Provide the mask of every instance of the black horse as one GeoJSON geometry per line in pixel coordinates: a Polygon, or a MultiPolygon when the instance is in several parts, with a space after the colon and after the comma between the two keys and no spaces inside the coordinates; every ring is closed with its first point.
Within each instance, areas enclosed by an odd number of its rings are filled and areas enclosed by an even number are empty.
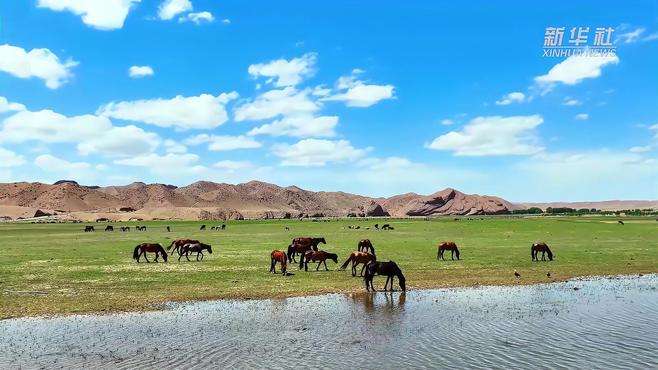
{"type": "Polygon", "coordinates": [[[191,244],[186,244],[181,247],[179,251],[179,255],[178,262],[184,255],[188,262],[189,260],[189,252],[197,252],[196,260],[199,261],[203,260],[203,251],[206,250],[212,255],[212,250],[211,246],[203,243],[189,243],[191,244]]]}
{"type": "Polygon", "coordinates": [[[401,270],[396,263],[392,261],[386,262],[371,262],[366,265],[364,277],[364,280],[367,291],[370,291],[370,287],[374,291],[376,291],[373,284],[373,279],[375,275],[386,275],[387,279],[385,284],[384,291],[386,291],[390,280],[391,290],[393,292],[393,282],[396,275],[399,281],[399,285],[402,291],[406,291],[406,280],[401,270]]]}

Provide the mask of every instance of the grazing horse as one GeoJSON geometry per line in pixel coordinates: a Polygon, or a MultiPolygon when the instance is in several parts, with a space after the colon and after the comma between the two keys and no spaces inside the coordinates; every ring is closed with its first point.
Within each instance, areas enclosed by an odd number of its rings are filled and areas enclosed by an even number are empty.
{"type": "Polygon", "coordinates": [[[453,261],[456,254],[457,260],[461,259],[460,258],[460,254],[459,250],[457,246],[454,242],[450,241],[448,242],[442,242],[438,247],[437,256],[437,260],[445,260],[444,258],[444,254],[445,250],[450,250],[451,252],[451,258],[453,261]]]}
{"type": "Polygon", "coordinates": [[[622,220],[618,220],[618,224],[623,225],[624,225],[624,222],[622,220]]]}
{"type": "Polygon", "coordinates": [[[135,227],[137,231],[145,231],[147,230],[146,226],[137,226],[135,227]]]}
{"type": "Polygon", "coordinates": [[[200,227],[200,231],[206,230],[206,225],[201,225],[200,227]]]}
{"type": "Polygon", "coordinates": [[[362,252],[356,251],[352,252],[348,258],[340,268],[340,270],[344,270],[351,261],[352,265],[352,276],[356,276],[356,266],[360,264],[364,265],[361,270],[360,276],[364,276],[362,275],[366,265],[370,262],[376,261],[376,256],[366,252],[362,252]]]}
{"type": "Polygon", "coordinates": [[[166,230],[167,232],[171,232],[171,227],[170,226],[166,226],[166,230]]]}
{"type": "Polygon", "coordinates": [[[391,291],[393,291],[393,284],[395,276],[397,276],[399,281],[399,285],[402,291],[406,291],[406,280],[401,270],[396,263],[392,261],[386,262],[371,262],[366,265],[364,280],[367,291],[370,291],[371,287],[373,291],[376,291],[373,284],[373,279],[375,275],[386,275],[387,279],[383,290],[386,291],[390,280],[391,291]]]}
{"type": "Polygon", "coordinates": [[[143,243],[136,246],[133,253],[133,257],[139,264],[139,258],[143,255],[147,263],[151,262],[147,259],[146,252],[156,253],[155,262],[158,262],[158,258],[161,254],[165,263],[167,260],[167,254],[164,248],[160,244],[148,243],[143,243]]]}
{"type": "Polygon", "coordinates": [[[309,250],[303,255],[302,260],[304,261],[305,271],[308,271],[308,262],[318,262],[316,269],[317,272],[320,266],[324,263],[325,271],[328,271],[326,260],[329,259],[333,260],[335,264],[338,262],[338,258],[337,254],[327,252],[322,250],[318,251],[313,251],[309,250]]]}
{"type": "Polygon", "coordinates": [[[106,225],[105,231],[114,231],[114,230],[113,226],[109,225],[107,227],[106,225]]]}
{"type": "Polygon", "coordinates": [[[172,242],[167,248],[168,251],[173,254],[174,252],[178,252],[179,255],[181,255],[181,250],[184,245],[189,244],[194,244],[201,243],[197,240],[187,239],[179,239],[172,241],[172,242]]]}
{"type": "Polygon", "coordinates": [[[368,252],[374,255],[375,255],[375,251],[374,247],[369,239],[364,239],[358,242],[358,251],[361,252],[368,252]]]}
{"type": "Polygon", "coordinates": [[[85,226],[84,232],[93,232],[95,231],[94,226],[85,226]]]}
{"type": "Polygon", "coordinates": [[[276,263],[279,262],[281,265],[281,271],[284,277],[286,275],[287,263],[287,256],[283,251],[277,250],[273,250],[271,253],[271,266],[269,271],[272,273],[276,273],[275,268],[276,263]]]}
{"type": "Polygon", "coordinates": [[[537,243],[533,243],[531,249],[531,253],[532,261],[539,261],[538,254],[540,251],[542,254],[541,260],[546,262],[545,254],[549,255],[548,256],[549,261],[552,261],[554,256],[552,252],[548,246],[545,242],[535,242],[537,243]]]}
{"type": "MultiPolygon", "coordinates": [[[[326,241],[324,237],[315,238],[313,237],[298,237],[294,238],[288,248],[288,262],[296,262],[295,256],[299,253],[303,256],[306,251],[311,250],[318,251],[318,244],[321,243],[326,244],[326,241]]],[[[299,270],[303,267],[302,263],[303,259],[302,257],[300,260],[299,270]]]]}
{"type": "Polygon", "coordinates": [[[385,224],[381,226],[381,230],[393,230],[394,228],[389,225],[391,224],[385,224]]]}
{"type": "Polygon", "coordinates": [[[178,262],[184,255],[189,262],[189,252],[197,252],[196,261],[203,261],[203,251],[206,250],[212,255],[212,250],[211,246],[203,243],[197,242],[195,243],[189,243],[182,246],[179,251],[179,255],[178,262]]]}

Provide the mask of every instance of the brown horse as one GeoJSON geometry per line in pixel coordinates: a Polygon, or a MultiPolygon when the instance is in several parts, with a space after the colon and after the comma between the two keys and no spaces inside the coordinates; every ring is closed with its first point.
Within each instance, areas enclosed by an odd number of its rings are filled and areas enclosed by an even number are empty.
{"type": "Polygon", "coordinates": [[[547,253],[549,261],[553,261],[554,256],[552,252],[548,246],[545,242],[535,242],[534,244],[533,242],[531,249],[531,253],[532,261],[539,261],[538,254],[540,251],[542,254],[541,260],[543,261],[547,261],[546,260],[545,256],[547,253]]]}
{"type": "Polygon", "coordinates": [[[391,291],[393,291],[393,285],[394,277],[397,276],[399,281],[399,285],[402,291],[406,291],[406,280],[401,270],[396,263],[392,261],[386,262],[371,262],[366,265],[364,280],[367,291],[370,291],[370,287],[374,291],[376,291],[373,284],[374,275],[386,275],[387,279],[383,290],[386,291],[390,280],[391,291]]]}
{"type": "Polygon", "coordinates": [[[161,254],[165,263],[167,260],[167,254],[164,248],[160,244],[148,243],[143,243],[136,246],[133,253],[133,257],[138,263],[140,262],[139,258],[143,255],[147,263],[150,262],[145,254],[148,252],[155,253],[156,255],[154,262],[158,262],[158,258],[161,254]]]}
{"type": "Polygon", "coordinates": [[[361,270],[360,275],[363,276],[363,272],[367,263],[371,262],[376,261],[376,256],[366,252],[362,252],[356,251],[352,252],[348,258],[340,268],[340,270],[344,270],[351,261],[352,265],[352,276],[356,276],[356,266],[360,264],[364,265],[361,270]]]}
{"type": "MultiPolygon", "coordinates": [[[[324,237],[315,238],[311,237],[298,237],[294,238],[288,248],[288,262],[296,262],[296,255],[299,254],[304,255],[307,251],[311,250],[318,251],[318,244],[320,243],[327,244],[324,237]]],[[[302,263],[303,259],[302,257],[300,260],[299,270],[303,267],[302,263]]]]}
{"type": "Polygon", "coordinates": [[[338,258],[337,254],[331,253],[325,251],[319,250],[321,251],[307,251],[303,257],[304,264],[305,268],[305,271],[308,271],[308,262],[319,262],[316,268],[316,272],[323,263],[327,272],[328,270],[326,260],[329,259],[333,260],[335,264],[338,262],[338,258]]]}
{"type": "Polygon", "coordinates": [[[281,265],[281,271],[284,276],[286,275],[287,265],[288,258],[284,252],[279,250],[273,250],[271,253],[271,266],[269,271],[272,273],[276,273],[275,268],[276,263],[279,262],[281,265]]]}
{"type": "Polygon", "coordinates": [[[367,252],[372,254],[375,255],[375,251],[374,247],[369,239],[364,239],[358,242],[358,251],[361,252],[367,252]]]}
{"type": "Polygon", "coordinates": [[[178,260],[179,262],[183,255],[186,257],[187,261],[189,261],[189,252],[197,252],[196,260],[200,262],[203,258],[203,251],[206,250],[212,255],[212,250],[211,246],[200,242],[195,243],[189,243],[182,246],[179,251],[179,256],[178,260]]]}
{"type": "Polygon", "coordinates": [[[168,252],[173,254],[174,252],[178,252],[179,255],[181,255],[181,249],[184,245],[189,244],[194,244],[201,243],[197,240],[187,239],[179,239],[172,241],[172,242],[167,248],[168,252]]]}
{"type": "Polygon", "coordinates": [[[450,241],[448,242],[442,242],[438,247],[437,256],[437,260],[445,260],[444,257],[444,253],[447,249],[451,251],[451,259],[454,260],[456,255],[458,261],[460,258],[460,254],[459,250],[457,246],[454,242],[450,241]]]}

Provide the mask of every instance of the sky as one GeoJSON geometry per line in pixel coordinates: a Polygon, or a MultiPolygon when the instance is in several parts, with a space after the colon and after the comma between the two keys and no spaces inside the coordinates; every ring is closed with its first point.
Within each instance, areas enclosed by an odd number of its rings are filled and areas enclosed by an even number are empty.
{"type": "Polygon", "coordinates": [[[235,183],[257,180],[318,191],[343,191],[372,196],[388,196],[409,192],[429,194],[449,186],[467,193],[496,195],[512,201],[564,201],[626,199],[658,199],[658,8],[656,1],[503,2],[391,1],[308,1],[136,0],[14,0],[0,2],[0,182],[75,180],[84,185],[121,185],[137,181],[184,185],[200,180],[235,183]],[[564,28],[562,44],[591,52],[597,28],[606,29],[615,53],[562,56],[543,55],[550,27],[564,28]]]}

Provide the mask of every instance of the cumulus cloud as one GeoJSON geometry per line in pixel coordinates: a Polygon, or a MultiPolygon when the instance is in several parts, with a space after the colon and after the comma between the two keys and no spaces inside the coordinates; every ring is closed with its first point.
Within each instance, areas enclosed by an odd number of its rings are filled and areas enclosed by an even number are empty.
{"type": "Polygon", "coordinates": [[[154,70],[149,66],[131,66],[128,72],[130,77],[133,78],[141,78],[154,75],[154,70]]]}
{"type": "Polygon", "coordinates": [[[0,142],[22,143],[27,142],[60,143],[77,143],[78,152],[84,155],[88,154],[97,153],[109,156],[121,156],[134,155],[151,152],[159,145],[160,138],[155,134],[146,132],[140,128],[133,126],[116,127],[105,117],[86,115],[68,117],[50,110],[44,110],[36,112],[21,111],[5,119],[0,130],[0,142]]]}
{"type": "Polygon", "coordinates": [[[255,78],[260,77],[266,77],[268,83],[272,83],[277,87],[295,86],[301,82],[306,78],[312,76],[315,72],[315,65],[317,58],[316,53],[308,53],[300,57],[289,60],[281,59],[274,60],[266,63],[253,64],[248,67],[248,73],[255,78]]]}
{"type": "Polygon", "coordinates": [[[575,115],[574,119],[579,120],[588,120],[589,118],[589,114],[585,113],[580,113],[576,115],[575,115]]]}
{"type": "Polygon", "coordinates": [[[167,153],[174,153],[179,154],[187,152],[187,147],[184,145],[176,141],[170,139],[166,139],[163,144],[167,153]]]}
{"type": "Polygon", "coordinates": [[[114,102],[109,103],[99,108],[97,114],[102,116],[125,120],[136,121],[163,127],[176,127],[180,129],[210,129],[221,125],[227,121],[228,117],[225,106],[229,102],[239,96],[236,92],[218,94],[218,96],[203,94],[198,96],[184,97],[179,95],[171,99],[159,99],[114,102]]]}
{"type": "Polygon", "coordinates": [[[239,122],[247,120],[260,120],[267,119],[282,115],[284,116],[311,115],[320,109],[320,105],[318,104],[309,97],[310,90],[307,89],[299,91],[293,87],[287,87],[283,89],[271,90],[264,93],[257,97],[254,101],[246,103],[238,107],[235,111],[235,120],[239,122]]]}
{"type": "Polygon", "coordinates": [[[355,69],[350,76],[341,76],[336,83],[337,93],[320,99],[326,101],[343,101],[348,107],[369,107],[381,101],[394,98],[394,85],[383,85],[369,84],[358,79],[357,75],[363,73],[363,70],[355,69]]]}
{"type": "Polygon", "coordinates": [[[74,173],[77,171],[86,170],[92,167],[90,164],[85,162],[70,162],[60,158],[54,156],[49,154],[44,154],[36,157],[34,162],[36,166],[40,168],[45,171],[57,173],[74,173]]]}
{"type": "Polygon", "coordinates": [[[185,140],[185,143],[189,145],[198,145],[208,143],[208,150],[213,151],[228,151],[240,149],[252,149],[259,148],[263,145],[252,138],[242,135],[237,136],[219,135],[213,135],[201,134],[189,138],[185,140]]]}
{"type": "Polygon", "coordinates": [[[212,23],[215,19],[213,14],[207,11],[202,11],[204,12],[189,13],[179,18],[179,22],[192,22],[199,25],[203,23],[212,23]]]}
{"type": "Polygon", "coordinates": [[[17,154],[9,150],[0,147],[0,167],[6,168],[9,167],[14,167],[19,166],[25,163],[23,156],[17,154]]]}
{"type": "Polygon", "coordinates": [[[26,107],[22,104],[11,102],[10,103],[6,97],[0,96],[0,113],[10,112],[15,111],[22,111],[26,109],[26,107]]]}
{"type": "Polygon", "coordinates": [[[522,103],[528,100],[525,94],[521,92],[511,92],[511,93],[504,95],[500,100],[496,101],[496,105],[509,105],[513,103],[522,103]]]}
{"type": "Polygon", "coordinates": [[[102,30],[112,30],[122,28],[126,18],[133,5],[139,3],[141,0],[38,0],[37,6],[59,12],[63,11],[67,11],[82,17],[83,23],[94,28],[102,30]]]}
{"type": "Polygon", "coordinates": [[[252,163],[248,161],[241,161],[225,160],[215,162],[212,166],[216,168],[232,172],[235,171],[254,167],[252,163]]]}
{"type": "Polygon", "coordinates": [[[179,14],[193,10],[193,6],[190,0],[164,0],[160,5],[158,9],[158,17],[162,20],[170,20],[179,14]]]}
{"type": "Polygon", "coordinates": [[[71,71],[78,63],[70,59],[62,63],[57,55],[53,53],[48,49],[43,48],[30,50],[29,52],[22,48],[15,46],[5,44],[0,46],[0,70],[19,78],[26,79],[35,77],[43,80],[48,88],[52,89],[56,89],[66,83],[73,75],[71,71]]]}
{"type": "Polygon", "coordinates": [[[252,136],[257,135],[285,136],[302,137],[332,137],[336,134],[334,130],[339,120],[338,116],[322,116],[316,117],[308,115],[286,117],[253,129],[247,134],[252,136]]]}
{"type": "Polygon", "coordinates": [[[563,102],[563,105],[568,106],[578,106],[582,104],[579,100],[567,97],[566,97],[563,102]]]}
{"type": "Polygon", "coordinates": [[[452,151],[455,156],[488,156],[511,155],[528,155],[538,153],[544,149],[537,144],[539,140],[534,130],[544,121],[540,115],[531,115],[529,116],[515,116],[505,117],[497,116],[477,117],[472,120],[460,131],[453,131],[438,137],[427,146],[431,149],[452,151]]]}
{"type": "Polygon", "coordinates": [[[589,56],[573,55],[552,67],[547,74],[535,77],[535,82],[544,86],[560,83],[568,85],[574,85],[579,83],[586,79],[592,79],[600,76],[604,67],[610,65],[615,65],[619,63],[619,59],[616,55],[606,56],[589,56]]]}
{"type": "Polygon", "coordinates": [[[348,140],[339,140],[305,139],[291,145],[285,144],[278,144],[273,147],[273,154],[282,159],[281,164],[285,166],[323,166],[329,163],[338,163],[358,160],[364,157],[371,148],[362,149],[354,148],[348,140]]]}

